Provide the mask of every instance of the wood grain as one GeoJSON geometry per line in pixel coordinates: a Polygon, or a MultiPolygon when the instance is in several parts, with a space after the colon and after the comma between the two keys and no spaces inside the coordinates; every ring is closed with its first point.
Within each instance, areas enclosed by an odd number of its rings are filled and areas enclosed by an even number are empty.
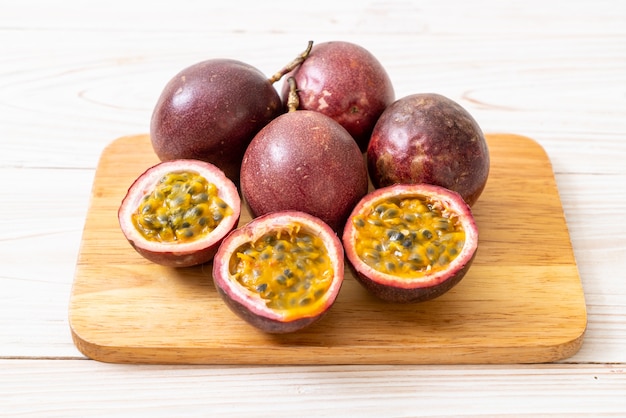
{"type": "Polygon", "coordinates": [[[215,416],[232,418],[251,417],[293,418],[297,417],[458,417],[462,416],[481,417],[624,417],[625,369],[618,365],[579,365],[575,368],[559,364],[531,365],[424,366],[316,366],[252,367],[154,365],[138,367],[128,365],[104,364],[78,360],[59,360],[51,362],[44,373],[40,360],[24,360],[18,363],[0,359],[0,369],[12,379],[12,389],[0,392],[0,404],[9,408],[13,416],[42,417],[76,417],[93,416],[96,409],[98,416],[136,416],[148,413],[161,417],[198,417],[215,416]],[[50,384],[50,376],[63,376],[56,379],[53,388],[50,384]],[[16,401],[16,392],[24,399],[37,401],[16,401]],[[485,379],[477,385],[476,379],[485,379]]]}
{"type": "MultiPolygon", "coordinates": [[[[139,174],[158,161],[146,135],[122,137],[111,143],[102,154],[96,173],[71,296],[69,317],[73,340],[79,350],[90,358],[107,362],[132,363],[233,364],[443,364],[547,362],[566,358],[577,352],[583,341],[587,320],[584,296],[550,161],[542,147],[530,138],[507,134],[490,134],[488,139],[492,160],[489,182],[481,198],[473,209],[481,233],[478,255],[471,270],[461,283],[447,294],[433,301],[411,306],[385,304],[374,300],[356,282],[348,270],[340,296],[330,312],[321,322],[301,332],[283,336],[266,335],[245,324],[227,309],[214,290],[208,265],[185,269],[169,269],[149,263],[134,252],[125,240],[117,223],[117,209],[128,187],[139,174]]],[[[251,219],[244,212],[241,223],[251,219]]]]}

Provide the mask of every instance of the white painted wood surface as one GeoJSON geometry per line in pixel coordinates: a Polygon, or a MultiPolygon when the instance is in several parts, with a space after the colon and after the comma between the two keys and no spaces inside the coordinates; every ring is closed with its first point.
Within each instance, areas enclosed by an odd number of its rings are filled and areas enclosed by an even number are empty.
{"type": "Polygon", "coordinates": [[[96,4],[76,0],[0,2],[0,177],[4,180],[0,221],[0,416],[86,416],[119,414],[165,416],[347,416],[381,416],[626,415],[626,166],[626,6],[621,1],[409,1],[223,2],[141,2],[113,0],[96,4]],[[474,115],[486,132],[513,132],[535,138],[551,157],[586,297],[589,323],[583,347],[576,355],[558,364],[495,366],[377,366],[227,367],[119,366],[86,360],[71,342],[67,316],[68,301],[95,167],[103,147],[119,136],[147,132],[151,110],[164,84],[181,68],[206,58],[220,56],[245,60],[271,75],[311,41],[350,40],[370,49],[389,70],[398,96],[432,90],[458,101],[474,115]]]}

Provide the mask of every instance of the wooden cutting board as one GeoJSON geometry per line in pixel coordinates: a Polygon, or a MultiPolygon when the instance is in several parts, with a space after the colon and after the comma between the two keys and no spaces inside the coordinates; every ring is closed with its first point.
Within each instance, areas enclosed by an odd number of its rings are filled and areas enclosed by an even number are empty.
{"type": "MultiPolygon", "coordinates": [[[[355,280],[348,269],[340,295],[331,310],[320,322],[300,332],[286,335],[267,335],[249,326],[229,311],[214,289],[210,265],[175,270],[152,264],[137,254],[126,241],[118,226],[117,209],[130,184],[147,168],[158,162],[147,135],[122,137],[114,141],[104,150],[97,169],[77,265],[69,309],[69,320],[74,343],[87,357],[106,362],[127,363],[237,364],[412,364],[527,363],[555,361],[574,355],[581,346],[587,323],[584,295],[550,161],[543,149],[533,139],[509,134],[487,135],[491,156],[491,169],[487,187],[473,209],[480,232],[479,249],[472,268],[459,285],[438,299],[414,305],[396,305],[379,302],[368,295],[355,280]]],[[[241,222],[246,222],[251,218],[244,209],[241,222]]]]}

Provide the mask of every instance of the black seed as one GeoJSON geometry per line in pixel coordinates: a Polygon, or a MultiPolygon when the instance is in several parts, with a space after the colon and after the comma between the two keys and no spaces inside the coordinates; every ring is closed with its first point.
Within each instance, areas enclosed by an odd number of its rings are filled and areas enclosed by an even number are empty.
{"type": "Polygon", "coordinates": [[[303,306],[305,306],[311,303],[312,301],[312,299],[308,297],[306,297],[300,301],[300,305],[303,306]]]}
{"type": "Polygon", "coordinates": [[[186,216],[195,217],[200,216],[203,214],[203,210],[201,206],[194,206],[187,211],[186,216]]]}
{"type": "Polygon", "coordinates": [[[295,275],[294,274],[289,268],[286,268],[283,272],[283,273],[286,277],[291,278],[295,275]]]}
{"type": "Polygon", "coordinates": [[[443,231],[449,231],[452,229],[451,226],[449,219],[445,218],[441,218],[437,220],[436,224],[436,228],[443,231]]]}
{"type": "Polygon", "coordinates": [[[413,245],[413,240],[409,238],[405,238],[403,242],[402,241],[402,246],[405,248],[411,248],[413,245]]]}
{"type": "Polygon", "coordinates": [[[174,228],[178,228],[180,225],[182,221],[182,219],[180,215],[175,215],[170,217],[169,222],[174,228]]]}
{"type": "Polygon", "coordinates": [[[387,270],[392,272],[395,271],[396,267],[396,265],[392,262],[387,262],[385,265],[387,270]]]}
{"type": "Polygon", "coordinates": [[[376,261],[380,259],[380,255],[378,252],[370,250],[366,250],[363,255],[363,257],[367,260],[376,261]]]}
{"type": "Polygon", "coordinates": [[[435,247],[431,246],[426,247],[426,251],[428,258],[432,261],[437,258],[435,257],[437,256],[435,247]]]}
{"type": "Polygon", "coordinates": [[[378,219],[373,219],[369,218],[367,222],[375,226],[383,226],[383,222],[378,219]]]}
{"type": "Polygon", "coordinates": [[[282,242],[280,242],[274,247],[276,251],[280,252],[285,251],[285,244],[282,242]]]}
{"type": "Polygon", "coordinates": [[[422,231],[422,237],[428,240],[432,239],[433,238],[433,234],[430,230],[426,229],[422,231]]]}
{"type": "Polygon", "coordinates": [[[256,289],[258,293],[264,293],[266,291],[268,286],[267,283],[263,283],[259,285],[258,285],[256,289]]]}
{"type": "Polygon", "coordinates": [[[401,241],[405,238],[404,234],[401,233],[403,232],[393,230],[389,230],[387,234],[388,238],[392,241],[401,241]]]}
{"type": "Polygon", "coordinates": [[[361,227],[365,226],[365,222],[362,218],[358,217],[354,219],[354,222],[355,226],[360,227],[361,227]]]}
{"type": "Polygon", "coordinates": [[[206,217],[202,217],[198,219],[198,224],[201,226],[205,226],[207,223],[207,219],[206,217]]]}
{"type": "Polygon", "coordinates": [[[383,218],[394,218],[398,216],[399,212],[397,209],[393,208],[390,208],[386,210],[382,215],[383,218]]]}
{"type": "Polygon", "coordinates": [[[287,281],[287,279],[284,275],[280,275],[275,279],[277,283],[281,285],[285,285],[287,281]]]}
{"type": "Polygon", "coordinates": [[[185,200],[183,196],[178,196],[174,198],[173,203],[177,206],[181,206],[185,201],[185,200]]]}
{"type": "Polygon", "coordinates": [[[192,229],[188,228],[187,228],[183,230],[183,236],[187,238],[189,238],[193,237],[194,233],[192,229]]]}
{"type": "Polygon", "coordinates": [[[312,239],[312,237],[308,235],[302,235],[297,237],[297,242],[311,243],[312,239]]]}
{"type": "Polygon", "coordinates": [[[414,271],[418,271],[422,269],[422,264],[415,263],[411,263],[410,265],[410,269],[414,271]]]}
{"type": "Polygon", "coordinates": [[[191,226],[189,222],[186,221],[181,224],[181,228],[189,228],[191,226]]]}
{"type": "Polygon", "coordinates": [[[208,201],[208,195],[205,193],[199,193],[197,194],[192,196],[192,202],[197,203],[204,203],[208,201]]]}

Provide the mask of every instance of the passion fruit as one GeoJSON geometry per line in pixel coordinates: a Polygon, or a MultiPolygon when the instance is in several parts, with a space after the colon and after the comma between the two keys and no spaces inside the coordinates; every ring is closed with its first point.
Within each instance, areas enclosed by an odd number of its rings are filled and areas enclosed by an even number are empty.
{"type": "MultiPolygon", "coordinates": [[[[315,44],[306,58],[291,74],[298,87],[299,109],[318,111],[334,119],[351,134],[363,152],[365,151],[374,125],[384,109],[394,101],[395,93],[390,77],[381,62],[368,50],[362,46],[347,41],[331,41],[315,44]]],[[[282,93],[283,103],[286,103],[289,93],[289,86],[284,83],[282,93]]]]}
{"type": "Polygon", "coordinates": [[[357,280],[370,292],[383,301],[398,303],[414,303],[433,299],[447,292],[461,280],[469,269],[474,259],[478,245],[478,230],[470,208],[458,193],[438,186],[423,184],[397,184],[372,191],[356,205],[346,225],[342,238],[346,256],[357,280]]]}
{"type": "Polygon", "coordinates": [[[160,163],[150,168],[138,177],[130,187],[118,211],[118,219],[122,231],[133,248],[146,259],[158,264],[174,267],[187,267],[204,263],[213,259],[219,245],[225,236],[237,226],[240,217],[241,203],[237,188],[231,180],[217,167],[209,163],[197,160],[175,160],[160,163]]]}
{"type": "Polygon", "coordinates": [[[298,331],[320,320],[335,302],[344,279],[344,254],[340,239],[329,226],[319,219],[303,212],[283,211],[260,216],[229,234],[220,246],[213,263],[213,278],[217,291],[230,309],[245,321],[263,331],[270,333],[288,333],[298,331]]]}
{"type": "Polygon", "coordinates": [[[281,115],[264,127],[253,139],[245,152],[241,169],[241,192],[254,217],[276,211],[291,210],[306,212],[321,219],[336,231],[340,232],[352,208],[368,191],[367,167],[359,147],[347,131],[333,119],[316,111],[296,110],[281,115]]]}
{"type": "Polygon", "coordinates": [[[282,112],[282,105],[280,97],[273,84],[261,71],[249,64],[233,59],[215,58],[196,63],[180,71],[165,86],[155,106],[151,119],[150,128],[152,145],[155,152],[162,161],[181,159],[197,159],[209,162],[219,167],[237,184],[242,156],[249,142],[262,127],[282,112]]]}
{"type": "Polygon", "coordinates": [[[368,171],[374,187],[383,187],[398,183],[427,183],[444,187],[459,193],[467,203],[471,206],[477,201],[487,182],[490,166],[489,149],[481,129],[471,114],[460,105],[447,97],[437,94],[423,93],[406,96],[394,102],[382,114],[375,125],[367,151],[368,171]]]}

